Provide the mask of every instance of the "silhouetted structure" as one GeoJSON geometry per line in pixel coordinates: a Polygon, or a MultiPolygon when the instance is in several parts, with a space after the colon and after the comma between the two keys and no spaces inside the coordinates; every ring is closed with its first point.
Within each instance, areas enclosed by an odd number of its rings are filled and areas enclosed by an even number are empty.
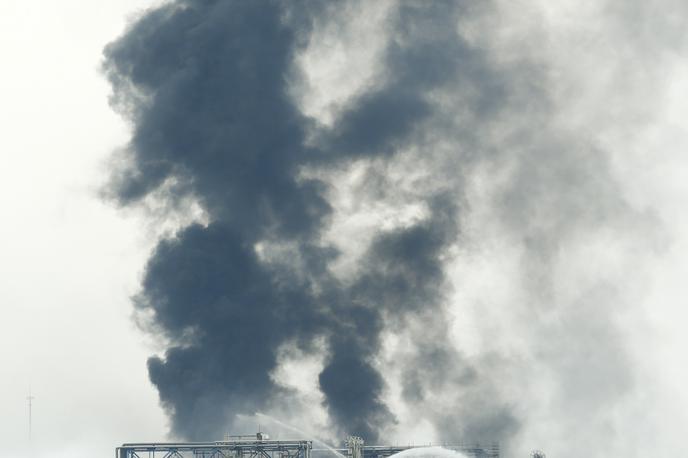
{"type": "MultiPolygon", "coordinates": [[[[168,443],[134,443],[124,444],[116,449],[116,458],[278,458],[311,458],[312,453],[318,456],[332,455],[333,451],[326,449],[312,449],[312,441],[298,440],[268,440],[264,433],[259,433],[254,436],[226,436],[224,441],[208,442],[168,443]]],[[[345,442],[346,448],[333,450],[347,458],[385,458],[408,449],[427,447],[427,445],[417,446],[410,445],[406,446],[364,445],[364,441],[361,437],[351,436],[345,442]]],[[[499,447],[496,443],[486,447],[475,445],[442,445],[443,448],[458,451],[471,458],[499,458],[499,447]]]]}

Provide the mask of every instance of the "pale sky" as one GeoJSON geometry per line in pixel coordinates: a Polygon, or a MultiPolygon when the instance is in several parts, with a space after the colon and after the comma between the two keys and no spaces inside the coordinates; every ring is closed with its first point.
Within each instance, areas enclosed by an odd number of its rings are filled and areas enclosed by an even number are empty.
{"type": "Polygon", "coordinates": [[[0,180],[3,221],[0,231],[0,302],[4,318],[0,322],[0,359],[3,373],[0,383],[0,440],[4,444],[1,456],[27,456],[28,416],[26,397],[31,386],[33,396],[33,439],[36,456],[110,456],[116,444],[132,439],[159,438],[165,430],[165,419],[157,405],[157,396],[147,379],[145,362],[148,352],[142,337],[133,330],[128,297],[136,291],[139,275],[151,243],[138,221],[101,202],[97,194],[110,151],[127,141],[127,126],[108,108],[108,86],[99,73],[102,47],[122,31],[128,14],[150,3],[138,1],[94,2],[87,1],[37,2],[3,0],[0,4],[0,46],[3,63],[0,78],[2,130],[0,180]]]}
{"type": "MultiPolygon", "coordinates": [[[[107,178],[109,157],[128,140],[129,126],[108,106],[109,85],[99,71],[103,47],[122,33],[127,22],[138,11],[158,2],[129,0],[101,1],[0,0],[0,199],[3,217],[0,233],[0,456],[81,457],[108,456],[122,442],[164,440],[169,425],[146,371],[146,359],[163,348],[133,325],[130,297],[138,292],[144,265],[160,231],[151,220],[133,210],[120,210],[98,197],[107,178]],[[27,394],[33,394],[33,440],[29,447],[27,394]]],[[[611,10],[599,11],[594,2],[564,1],[503,2],[503,20],[496,34],[485,45],[508,61],[510,53],[525,53],[519,46],[547,35],[541,48],[527,52],[551,66],[553,99],[560,103],[557,122],[585,135],[608,154],[624,200],[653,222],[651,242],[636,249],[633,243],[644,228],[632,229],[628,239],[602,234],[569,246],[570,267],[561,266],[557,294],[564,298],[580,285],[601,278],[618,288],[633,307],[617,311],[639,389],[617,413],[617,438],[637,441],[632,451],[616,443],[614,450],[623,455],[682,453],[688,406],[687,310],[688,276],[688,55],[684,36],[671,35],[671,30],[640,32],[629,26],[635,19],[610,20],[611,10]],[[577,270],[593,255],[599,260],[593,267],[577,270]]],[[[451,268],[462,287],[455,290],[456,304],[492,304],[485,307],[456,306],[455,338],[467,354],[525,347],[516,329],[527,326],[530,317],[514,315],[500,320],[501,304],[521,294],[519,288],[509,283],[518,253],[496,228],[494,237],[485,237],[494,210],[479,203],[489,201],[491,180],[498,181],[488,167],[477,172],[467,189],[468,199],[476,198],[464,236],[476,241],[451,268]],[[505,280],[503,290],[490,288],[496,278],[505,280]],[[494,320],[490,326],[479,321],[487,316],[494,320]]],[[[302,110],[327,124],[335,116],[336,106],[376,73],[375,23],[386,9],[373,6],[364,19],[358,17],[331,48],[311,46],[300,62],[311,80],[303,95],[302,110]],[[366,71],[344,81],[339,72],[343,62],[355,62],[366,71]],[[366,46],[350,37],[369,37],[366,46]]],[[[533,422],[525,426],[521,448],[557,448],[555,443],[564,433],[550,426],[549,399],[533,397],[533,422]]],[[[332,238],[355,255],[359,250],[354,237],[385,219],[374,208],[363,215],[338,214],[332,238]]],[[[394,440],[430,441],[435,436],[429,427],[401,415],[394,440]]],[[[688,19],[679,2],[659,1],[641,15],[673,18],[668,22],[683,25],[688,19]]],[[[357,178],[355,172],[332,178],[343,186],[357,178]]],[[[528,389],[548,391],[547,383],[534,382],[528,389]]],[[[476,44],[486,39],[474,30],[476,44]]],[[[323,44],[332,31],[323,29],[323,44]]],[[[403,211],[393,216],[403,222],[403,211]]],[[[340,267],[347,270],[347,257],[340,267]]]]}

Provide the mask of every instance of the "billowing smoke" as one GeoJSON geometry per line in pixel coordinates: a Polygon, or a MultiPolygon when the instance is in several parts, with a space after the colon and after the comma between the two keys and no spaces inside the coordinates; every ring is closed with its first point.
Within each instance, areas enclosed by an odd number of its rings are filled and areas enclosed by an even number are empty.
{"type": "MultiPolygon", "coordinates": [[[[579,396],[576,403],[555,405],[553,409],[587,409],[595,428],[609,426],[595,411],[601,404],[610,409],[633,383],[611,307],[603,305],[623,299],[606,281],[592,281],[562,299],[558,277],[562,260],[584,237],[621,232],[641,219],[621,198],[605,153],[561,124],[556,116],[557,94],[551,93],[551,74],[538,53],[523,53],[498,21],[497,6],[489,2],[399,2],[386,5],[377,38],[381,49],[372,52],[377,70],[332,107],[329,120],[305,110],[308,84],[299,59],[315,46],[317,31],[346,26],[356,8],[371,8],[369,3],[175,0],[146,12],[117,40],[106,48],[105,70],[114,90],[112,104],[131,121],[133,132],[108,189],[124,207],[154,199],[172,214],[190,202],[202,209],[204,217],[160,241],[150,257],[135,307],[153,318],[147,329],[169,345],[165,353],[148,360],[149,375],[172,419],[173,434],[191,439],[219,438],[242,415],[270,409],[296,395],[275,378],[283,348],[323,358],[316,381],[332,428],[339,434],[358,434],[370,442],[412,419],[432,425],[437,441],[500,441],[508,448],[529,414],[518,398],[541,386],[531,381],[527,367],[538,368],[561,392],[550,393],[553,400],[579,396]],[[517,260],[507,281],[485,285],[485,299],[501,288],[512,296],[506,308],[491,307],[487,298],[474,331],[497,344],[462,348],[457,329],[470,308],[455,301],[477,301],[462,291],[461,260],[488,249],[490,239],[517,260]],[[500,338],[505,329],[488,329],[497,314],[512,327],[513,340],[500,338]],[[362,213],[368,218],[356,229],[347,224],[362,213]],[[596,374],[589,378],[580,374],[586,366],[596,374]]],[[[363,69],[345,68],[354,78],[363,69]]]]}
{"type": "MultiPolygon", "coordinates": [[[[380,397],[385,383],[372,361],[379,349],[384,312],[399,313],[438,306],[443,275],[439,256],[454,234],[453,204],[441,195],[428,197],[432,200],[429,220],[375,237],[356,280],[345,286],[329,272],[328,265],[338,253],[321,239],[330,214],[325,182],[298,176],[303,166],[337,167],[355,158],[392,155],[433,112],[425,93],[446,79],[451,69],[447,51],[435,55],[447,39],[446,30],[420,44],[414,38],[389,50],[392,79],[356,101],[338,124],[310,146],[306,140],[311,121],[304,117],[288,94],[287,79],[293,70],[292,61],[310,27],[304,7],[288,11],[278,2],[176,2],[146,14],[122,39],[107,48],[107,71],[114,86],[116,105],[125,107],[135,124],[127,165],[113,184],[122,203],[131,203],[164,186],[166,198],[175,201],[191,195],[202,205],[210,221],[207,225],[193,224],[158,245],[149,262],[137,307],[154,310],[156,323],[173,343],[163,358],[149,360],[150,377],[172,415],[174,432],[194,439],[217,434],[226,428],[226,416],[263,409],[280,391],[271,378],[279,346],[292,341],[307,349],[319,335],[327,339],[328,361],[318,379],[332,419],[344,431],[376,440],[379,429],[394,419],[380,397]],[[284,246],[284,254],[261,254],[260,246],[284,246]],[[299,16],[293,24],[284,15],[299,16]]],[[[443,9],[416,7],[399,17],[400,27],[416,28],[418,20],[439,19],[438,14],[454,14],[446,4],[443,9]]]]}

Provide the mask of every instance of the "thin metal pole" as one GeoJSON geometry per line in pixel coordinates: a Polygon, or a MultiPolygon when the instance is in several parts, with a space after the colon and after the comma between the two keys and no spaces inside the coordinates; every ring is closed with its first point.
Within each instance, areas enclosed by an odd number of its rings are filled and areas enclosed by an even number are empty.
{"type": "Polygon", "coordinates": [[[29,443],[31,443],[32,439],[32,400],[36,398],[35,397],[31,395],[31,387],[29,387],[29,394],[27,397],[28,402],[29,418],[29,443]]]}

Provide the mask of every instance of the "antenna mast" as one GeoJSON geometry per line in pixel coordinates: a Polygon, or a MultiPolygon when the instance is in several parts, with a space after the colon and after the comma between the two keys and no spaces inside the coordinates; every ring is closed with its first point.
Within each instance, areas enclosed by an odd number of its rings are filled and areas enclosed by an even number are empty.
{"type": "Polygon", "coordinates": [[[29,415],[29,443],[31,443],[32,435],[32,400],[36,398],[35,397],[31,395],[31,389],[29,386],[29,395],[27,396],[29,415]]]}

